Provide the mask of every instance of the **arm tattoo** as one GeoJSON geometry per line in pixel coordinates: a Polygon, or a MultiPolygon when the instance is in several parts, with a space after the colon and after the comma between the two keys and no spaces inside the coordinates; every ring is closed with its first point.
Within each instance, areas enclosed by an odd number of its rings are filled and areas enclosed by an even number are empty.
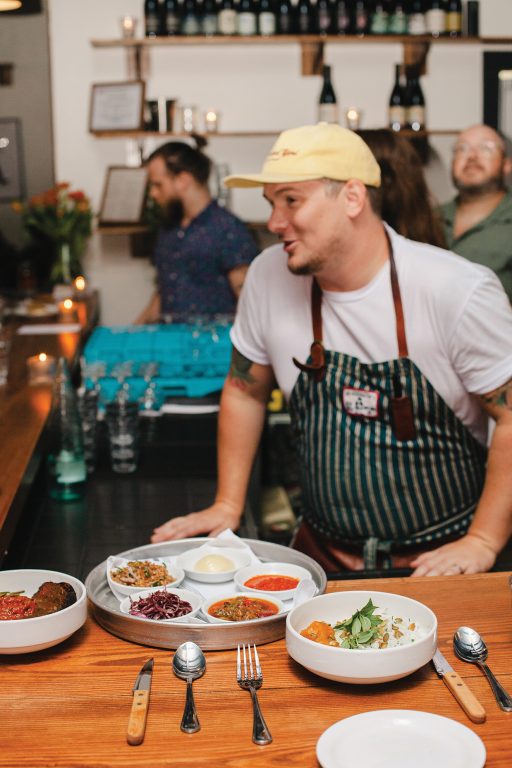
{"type": "Polygon", "coordinates": [[[233,347],[231,359],[231,364],[229,374],[232,383],[242,388],[249,384],[253,384],[255,380],[254,376],[250,373],[250,369],[253,364],[253,362],[240,353],[235,347],[233,347]]]}
{"type": "Polygon", "coordinates": [[[482,396],[484,403],[488,405],[504,408],[512,411],[512,379],[502,386],[490,393],[482,396]]]}

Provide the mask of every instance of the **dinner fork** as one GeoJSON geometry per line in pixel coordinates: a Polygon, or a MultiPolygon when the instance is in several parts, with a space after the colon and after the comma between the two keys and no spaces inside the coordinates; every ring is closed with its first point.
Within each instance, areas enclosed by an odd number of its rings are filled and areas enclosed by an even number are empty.
{"type": "Polygon", "coordinates": [[[256,691],[262,686],[263,680],[263,676],[256,647],[253,643],[254,653],[254,664],[252,659],[251,644],[242,644],[242,654],[240,644],[238,645],[237,656],[237,682],[242,689],[249,690],[252,698],[253,710],[253,731],[252,738],[253,742],[259,745],[264,745],[272,742],[272,737],[264,719],[260,709],[256,691]],[[242,657],[243,655],[243,675],[242,672],[242,657]]]}

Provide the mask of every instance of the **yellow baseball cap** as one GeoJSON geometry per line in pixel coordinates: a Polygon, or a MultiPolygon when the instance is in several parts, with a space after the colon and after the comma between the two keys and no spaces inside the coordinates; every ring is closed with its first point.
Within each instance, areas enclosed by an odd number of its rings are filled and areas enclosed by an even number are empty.
{"type": "Polygon", "coordinates": [[[261,174],[252,174],[230,175],[223,180],[227,187],[237,187],[242,188],[260,186],[266,184],[307,181],[325,178],[340,181],[358,179],[368,186],[379,187],[381,183],[380,167],[368,146],[357,134],[336,124],[320,123],[287,130],[281,133],[266,159],[261,174]]]}

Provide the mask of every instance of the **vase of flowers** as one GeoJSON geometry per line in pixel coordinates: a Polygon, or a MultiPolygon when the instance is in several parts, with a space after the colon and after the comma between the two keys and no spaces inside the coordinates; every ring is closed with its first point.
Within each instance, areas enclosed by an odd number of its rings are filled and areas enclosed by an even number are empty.
{"type": "Polygon", "coordinates": [[[81,190],[71,190],[69,183],[59,183],[52,188],[30,198],[27,204],[14,203],[13,207],[22,217],[23,226],[38,254],[38,259],[45,262],[42,279],[51,287],[59,283],[70,284],[74,277],[83,274],[81,259],[85,250],[87,240],[91,234],[92,216],[90,201],[81,190]]]}

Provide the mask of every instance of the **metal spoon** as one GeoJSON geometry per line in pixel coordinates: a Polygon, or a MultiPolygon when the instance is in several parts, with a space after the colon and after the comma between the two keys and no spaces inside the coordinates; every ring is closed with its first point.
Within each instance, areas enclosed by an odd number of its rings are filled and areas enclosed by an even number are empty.
{"type": "Polygon", "coordinates": [[[180,727],[183,732],[190,733],[194,733],[200,730],[200,723],[195,708],[192,687],[192,682],[204,674],[206,667],[206,660],[204,655],[199,646],[192,642],[188,641],[180,645],[177,649],[173,658],[173,670],[177,677],[186,680],[187,684],[186,702],[180,727]]]}
{"type": "Polygon", "coordinates": [[[512,712],[512,699],[495,677],[485,662],[488,655],[488,650],[486,644],[478,633],[471,628],[463,626],[456,631],[454,637],[454,651],[459,658],[464,661],[477,664],[487,677],[499,706],[506,712],[512,712]]]}

